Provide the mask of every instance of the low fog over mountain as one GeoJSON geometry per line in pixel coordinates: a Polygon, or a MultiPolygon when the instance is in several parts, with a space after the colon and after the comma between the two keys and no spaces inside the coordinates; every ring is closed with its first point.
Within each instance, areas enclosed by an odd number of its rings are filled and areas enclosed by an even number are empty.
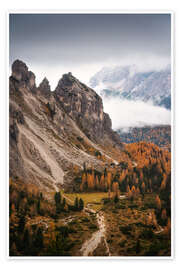
{"type": "Polygon", "coordinates": [[[169,125],[171,121],[171,69],[169,64],[166,68],[149,70],[141,69],[135,65],[125,65],[127,66],[104,67],[91,78],[89,83],[92,88],[96,90],[101,96],[103,98],[105,111],[110,114],[112,121],[113,128],[116,130],[120,129],[127,130],[131,127],[138,127],[160,125],[169,125]]]}
{"type": "Polygon", "coordinates": [[[165,69],[157,71],[145,71],[147,72],[139,71],[138,68],[134,65],[118,67],[120,66],[112,67],[105,67],[95,74],[90,80],[90,86],[98,92],[104,97],[114,97],[118,98],[131,100],[135,101],[138,100],[146,102],[150,102],[154,105],[158,105],[170,109],[171,107],[171,75],[170,64],[165,69]]]}

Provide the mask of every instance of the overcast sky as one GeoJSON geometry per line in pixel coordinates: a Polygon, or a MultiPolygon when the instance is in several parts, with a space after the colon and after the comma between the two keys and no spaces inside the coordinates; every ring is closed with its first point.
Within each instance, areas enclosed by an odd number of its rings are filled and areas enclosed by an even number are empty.
{"type": "Polygon", "coordinates": [[[45,75],[49,80],[53,91],[63,73],[71,71],[77,78],[86,83],[88,82],[91,76],[104,66],[132,64],[135,64],[147,69],[160,68],[170,63],[171,41],[171,20],[170,15],[166,14],[10,14],[10,65],[16,59],[23,60],[36,75],[38,84],[45,75]]]}

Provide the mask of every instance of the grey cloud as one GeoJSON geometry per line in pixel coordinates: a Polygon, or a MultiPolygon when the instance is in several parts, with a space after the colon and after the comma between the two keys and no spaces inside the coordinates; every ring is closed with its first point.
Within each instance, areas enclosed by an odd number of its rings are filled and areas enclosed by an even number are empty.
{"type": "Polygon", "coordinates": [[[114,61],[120,61],[128,57],[137,56],[146,57],[152,55],[160,57],[170,58],[171,35],[170,18],[170,14],[10,14],[10,64],[17,58],[36,64],[48,63],[50,65],[78,65],[97,62],[114,61]]]}

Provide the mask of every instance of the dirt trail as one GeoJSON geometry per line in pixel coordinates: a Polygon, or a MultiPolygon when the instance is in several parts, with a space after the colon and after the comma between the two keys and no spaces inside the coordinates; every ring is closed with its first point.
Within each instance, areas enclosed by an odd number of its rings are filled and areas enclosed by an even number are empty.
{"type": "MultiPolygon", "coordinates": [[[[104,217],[102,213],[100,211],[99,213],[95,212],[96,214],[97,221],[99,228],[99,230],[98,231],[93,233],[91,238],[86,241],[85,242],[82,247],[80,251],[83,257],[84,256],[92,255],[94,250],[95,250],[102,241],[104,239],[105,244],[106,248],[106,249],[108,256],[111,256],[109,248],[106,240],[105,233],[106,231],[104,217]]],[[[90,210],[89,208],[88,210],[90,210]]]]}
{"type": "Polygon", "coordinates": [[[84,210],[89,213],[89,212],[96,215],[96,217],[99,229],[98,231],[93,233],[91,238],[85,241],[85,242],[82,246],[81,250],[80,251],[82,255],[83,256],[87,256],[92,255],[96,248],[104,241],[106,247],[106,251],[109,257],[110,256],[111,256],[108,244],[107,243],[105,233],[106,233],[106,229],[104,217],[102,212],[97,212],[90,208],[88,204],[87,206],[84,210]]]}
{"type": "MultiPolygon", "coordinates": [[[[96,212],[95,210],[91,209],[89,205],[87,203],[87,207],[83,208],[85,212],[95,214],[96,216],[97,221],[99,229],[98,231],[93,233],[90,239],[86,240],[82,246],[81,250],[80,251],[83,257],[84,256],[88,256],[88,255],[93,253],[93,252],[98,246],[102,241],[104,239],[105,244],[106,248],[106,253],[107,251],[108,256],[112,256],[111,255],[108,244],[107,243],[105,233],[106,233],[106,229],[105,224],[104,217],[102,213],[103,212],[96,212]]],[[[62,196],[68,201],[72,203],[74,202],[63,194],[62,196]]]]}
{"type": "Polygon", "coordinates": [[[164,228],[163,227],[159,225],[158,228],[158,230],[153,233],[158,234],[164,231],[164,228]]]}
{"type": "MultiPolygon", "coordinates": [[[[159,234],[164,231],[164,229],[161,225],[157,224],[156,227],[156,231],[154,231],[155,234],[159,234]]],[[[152,214],[150,211],[149,215],[151,218],[152,219],[153,219],[152,214]]]]}

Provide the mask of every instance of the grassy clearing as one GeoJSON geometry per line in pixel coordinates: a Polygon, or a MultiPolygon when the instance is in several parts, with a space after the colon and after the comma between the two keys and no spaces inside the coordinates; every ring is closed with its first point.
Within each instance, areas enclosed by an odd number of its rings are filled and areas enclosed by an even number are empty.
{"type": "MultiPolygon", "coordinates": [[[[152,226],[146,224],[147,216],[149,211],[156,208],[155,201],[156,194],[145,194],[144,198],[140,195],[136,200],[132,201],[126,198],[121,199],[116,204],[112,201],[104,204],[102,200],[104,198],[108,198],[108,193],[97,192],[85,193],[65,193],[61,189],[61,194],[65,196],[67,203],[73,204],[76,197],[83,199],[86,208],[88,203],[90,208],[96,211],[102,210],[105,218],[106,228],[106,238],[111,254],[117,256],[169,256],[171,251],[170,248],[170,239],[166,236],[162,234],[155,234],[154,232],[156,229],[152,226]]],[[[94,215],[88,215],[83,211],[81,212],[77,212],[61,213],[58,220],[54,224],[54,228],[59,227],[66,227],[68,234],[66,240],[68,247],[65,254],[70,255],[81,255],[79,251],[83,243],[93,235],[91,234],[98,229],[96,219],[94,215]],[[66,218],[72,218],[72,220],[66,224],[62,221],[66,218]]],[[[94,256],[107,256],[104,242],[102,242],[93,253],[94,256]]],[[[49,226],[48,233],[51,237],[51,226],[49,226]]],[[[53,198],[52,193],[51,196],[53,198]]]]}
{"type": "Polygon", "coordinates": [[[65,196],[74,202],[74,201],[76,197],[84,199],[83,200],[86,208],[87,204],[90,204],[90,207],[95,210],[98,211],[102,208],[103,205],[102,200],[104,198],[108,198],[108,193],[100,192],[96,192],[92,193],[64,193],[65,196]]]}

